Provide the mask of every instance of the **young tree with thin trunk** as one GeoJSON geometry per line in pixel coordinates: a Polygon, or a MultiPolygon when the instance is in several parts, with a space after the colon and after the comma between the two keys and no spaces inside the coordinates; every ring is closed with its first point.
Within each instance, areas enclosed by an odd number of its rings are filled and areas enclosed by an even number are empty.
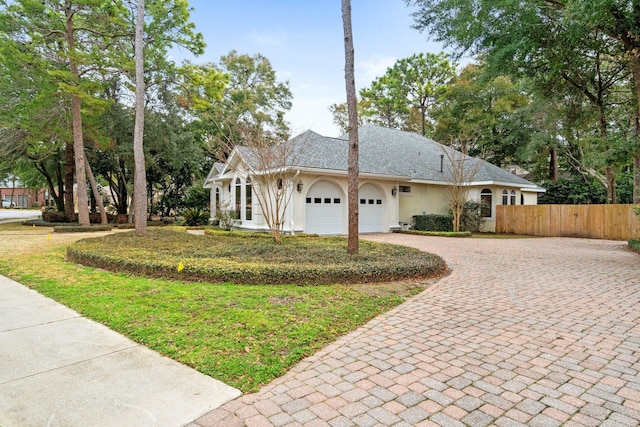
{"type": "MultiPolygon", "coordinates": [[[[298,158],[305,148],[303,143],[297,138],[289,140],[281,140],[276,136],[257,131],[253,126],[239,131],[243,136],[243,146],[235,146],[241,162],[247,174],[246,192],[250,192],[246,199],[255,198],[259,204],[261,212],[276,244],[282,244],[282,235],[286,219],[286,212],[296,187],[295,179],[299,173],[290,167],[296,164],[298,158]]],[[[251,208],[248,204],[247,209],[251,208]]]]}
{"type": "Polygon", "coordinates": [[[349,129],[348,172],[348,234],[347,253],[357,253],[359,249],[358,222],[358,186],[359,164],[358,123],[357,100],[356,95],[354,71],[354,52],[352,31],[351,8],[351,4],[350,0],[342,0],[342,13],[344,32],[345,60],[345,75],[349,129]]]}
{"type": "Polygon", "coordinates": [[[442,146],[441,162],[442,166],[441,171],[445,176],[448,183],[447,187],[453,219],[453,232],[460,232],[461,220],[465,204],[468,198],[470,188],[469,186],[477,174],[483,161],[470,157],[463,153],[446,146],[442,146]]]}

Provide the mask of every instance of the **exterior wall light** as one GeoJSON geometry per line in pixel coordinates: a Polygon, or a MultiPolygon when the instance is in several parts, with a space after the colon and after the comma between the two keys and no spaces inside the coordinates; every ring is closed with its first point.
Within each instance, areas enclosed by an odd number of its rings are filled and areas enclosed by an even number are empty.
{"type": "Polygon", "coordinates": [[[394,186],[391,190],[391,194],[394,198],[396,195],[398,190],[396,186],[394,186]]]}
{"type": "Polygon", "coordinates": [[[300,180],[296,187],[299,194],[300,193],[301,193],[303,188],[303,184],[300,180]]]}

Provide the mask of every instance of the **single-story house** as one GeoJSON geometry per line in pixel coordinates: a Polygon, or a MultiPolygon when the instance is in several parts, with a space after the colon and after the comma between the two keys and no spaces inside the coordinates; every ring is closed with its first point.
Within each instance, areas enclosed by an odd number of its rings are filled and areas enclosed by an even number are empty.
{"type": "Polygon", "coordinates": [[[48,191],[45,189],[37,189],[25,188],[19,183],[12,187],[9,182],[0,182],[0,199],[8,199],[13,207],[22,208],[39,208],[53,203],[48,196],[48,191]]]}
{"type": "MultiPolygon", "coordinates": [[[[495,205],[500,204],[537,204],[537,195],[545,190],[535,184],[483,160],[470,157],[418,134],[371,125],[359,128],[359,229],[361,233],[384,232],[408,227],[414,214],[447,214],[450,210],[450,197],[448,189],[452,182],[452,162],[463,162],[468,170],[473,170],[473,176],[463,184],[469,187],[468,199],[482,203],[483,231],[495,231],[495,205]]],[[[284,233],[346,234],[348,225],[347,180],[348,134],[336,138],[321,136],[311,130],[289,140],[294,153],[278,171],[289,171],[285,182],[277,181],[283,191],[289,192],[290,199],[286,205],[284,233]]],[[[211,219],[215,218],[217,210],[231,207],[237,217],[233,228],[257,231],[267,231],[268,227],[255,196],[260,190],[254,175],[270,171],[257,171],[254,165],[247,167],[248,162],[252,162],[251,148],[237,146],[231,153],[226,163],[215,163],[205,182],[205,187],[211,189],[211,219]]]]}

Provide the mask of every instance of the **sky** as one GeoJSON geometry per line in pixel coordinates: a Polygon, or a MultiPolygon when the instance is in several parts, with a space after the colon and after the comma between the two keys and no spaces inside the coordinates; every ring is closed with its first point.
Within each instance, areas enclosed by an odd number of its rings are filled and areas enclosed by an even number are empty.
{"type": "MultiPolygon", "coordinates": [[[[293,107],[287,115],[292,137],[310,129],[324,136],[336,137],[342,132],[333,124],[329,106],[346,101],[344,73],[344,45],[341,0],[188,0],[192,8],[191,20],[203,35],[207,46],[204,55],[194,58],[185,52],[173,52],[176,60],[188,59],[198,63],[218,63],[222,56],[235,49],[239,54],[254,55],[260,53],[270,60],[279,81],[288,81],[293,95],[293,107]]],[[[444,50],[440,44],[428,41],[427,36],[412,28],[411,9],[401,0],[352,0],[352,18],[355,59],[355,78],[357,89],[369,86],[373,79],[382,75],[398,59],[422,52],[436,53],[444,50]]]]}

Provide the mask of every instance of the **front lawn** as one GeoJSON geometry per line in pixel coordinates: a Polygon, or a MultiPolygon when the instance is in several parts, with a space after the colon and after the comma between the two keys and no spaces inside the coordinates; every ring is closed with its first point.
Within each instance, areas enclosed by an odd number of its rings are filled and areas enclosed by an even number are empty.
{"type": "MultiPolygon", "coordinates": [[[[428,280],[373,284],[302,286],[298,284],[275,285],[212,284],[208,282],[191,282],[134,276],[75,264],[65,260],[67,246],[83,236],[78,234],[62,235],[46,228],[19,228],[14,225],[0,226],[0,239],[5,243],[0,249],[0,272],[131,338],[161,353],[246,392],[252,392],[285,372],[298,361],[366,322],[373,317],[394,307],[424,289],[428,280]]],[[[214,241],[224,241],[224,234],[208,237],[187,235],[182,231],[176,238],[189,244],[168,243],[153,232],[154,244],[145,246],[159,258],[173,254],[168,261],[173,271],[181,260],[186,271],[191,259],[205,259],[214,241]]],[[[361,241],[363,263],[372,262],[366,252],[387,254],[389,263],[399,262],[398,258],[414,252],[404,252],[397,247],[371,245],[361,241]]],[[[322,257],[318,248],[312,248],[312,238],[300,238],[294,251],[298,260],[322,257]]],[[[278,247],[272,251],[251,253],[246,246],[244,255],[258,261],[262,257],[271,262],[278,257],[278,247]]],[[[127,232],[90,242],[124,242],[135,237],[127,232]]],[[[346,252],[335,251],[335,255],[327,255],[327,260],[339,255],[346,259],[346,252]]],[[[119,246],[120,253],[128,253],[128,245],[119,246]]],[[[435,275],[442,274],[442,268],[433,270],[435,275]]]]}

